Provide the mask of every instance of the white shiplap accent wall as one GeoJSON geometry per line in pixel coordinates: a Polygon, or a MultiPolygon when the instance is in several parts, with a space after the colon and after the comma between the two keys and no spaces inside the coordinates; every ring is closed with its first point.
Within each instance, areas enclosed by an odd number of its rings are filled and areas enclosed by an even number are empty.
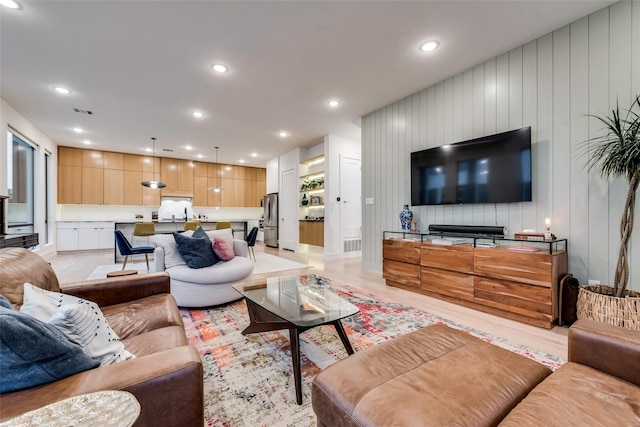
{"type": "MultiPolygon", "coordinates": [[[[410,152],[527,126],[532,127],[533,202],[491,205],[411,207],[423,231],[431,223],[478,225],[505,225],[511,233],[527,228],[544,230],[544,217],[552,218],[552,231],[559,237],[569,239],[569,270],[583,282],[589,279],[612,283],[619,246],[619,222],[628,186],[622,178],[608,182],[584,169],[584,158],[578,154],[581,142],[600,134],[601,126],[585,115],[608,113],[618,100],[623,108],[628,106],[635,95],[640,94],[640,1],[622,1],[405,98],[362,118],[363,198],[374,197],[375,205],[363,205],[363,267],[381,271],[381,240],[383,230],[399,230],[398,214],[403,204],[410,203],[410,152]]],[[[636,224],[631,250],[631,289],[640,290],[640,223],[636,224]]]]}

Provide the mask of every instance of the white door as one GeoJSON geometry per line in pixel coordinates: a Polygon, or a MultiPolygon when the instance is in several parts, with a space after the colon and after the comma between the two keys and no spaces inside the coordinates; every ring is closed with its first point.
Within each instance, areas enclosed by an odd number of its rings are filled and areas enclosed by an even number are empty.
{"type": "MultiPolygon", "coordinates": [[[[342,241],[359,241],[361,238],[362,213],[361,202],[361,160],[345,157],[341,157],[340,162],[340,195],[341,199],[340,226],[342,241]]],[[[359,250],[359,243],[354,246],[346,245],[352,250],[359,250]]]]}
{"type": "Polygon", "coordinates": [[[282,172],[280,184],[279,207],[280,220],[279,221],[279,244],[283,249],[287,249],[295,251],[297,249],[298,233],[298,221],[297,217],[298,201],[298,180],[295,169],[291,169],[282,172]]]}

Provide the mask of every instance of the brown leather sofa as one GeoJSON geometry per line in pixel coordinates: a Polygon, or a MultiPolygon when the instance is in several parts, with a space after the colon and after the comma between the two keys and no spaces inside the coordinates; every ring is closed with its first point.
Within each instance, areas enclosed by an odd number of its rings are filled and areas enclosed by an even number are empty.
{"type": "Polygon", "coordinates": [[[202,426],[204,418],[203,399],[203,375],[202,362],[196,349],[188,344],[182,320],[174,299],[170,294],[170,280],[167,273],[162,273],[78,282],[59,286],[55,273],[48,262],[38,255],[22,248],[0,249],[0,291],[17,309],[21,306],[24,281],[51,291],[66,293],[97,302],[113,330],[118,334],[127,350],[137,358],[111,365],[102,366],[50,383],[0,395],[0,420],[5,420],[54,402],[73,396],[101,390],[124,390],[132,393],[140,403],[141,411],[135,426],[202,426]]]}
{"type": "Polygon", "coordinates": [[[459,331],[440,325],[430,326],[357,353],[329,367],[315,377],[312,388],[312,404],[320,426],[507,426],[512,427],[535,426],[640,426],[640,332],[586,320],[578,320],[569,330],[568,361],[553,373],[547,367],[459,331]]]}

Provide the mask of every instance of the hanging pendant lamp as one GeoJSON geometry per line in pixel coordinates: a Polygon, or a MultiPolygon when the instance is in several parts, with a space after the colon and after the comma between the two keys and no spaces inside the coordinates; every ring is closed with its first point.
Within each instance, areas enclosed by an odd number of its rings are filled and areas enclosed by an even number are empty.
{"type": "MultiPolygon", "coordinates": [[[[166,184],[160,181],[151,180],[149,181],[143,181],[141,182],[142,186],[154,189],[158,189],[165,188],[166,184]]],[[[155,179],[155,143],[156,139],[157,138],[153,137],[151,138],[152,142],[152,153],[153,171],[153,175],[155,179]]]]}
{"type": "MultiPolygon", "coordinates": [[[[219,192],[224,189],[220,186],[220,174],[218,174],[218,184],[217,186],[208,188],[208,189],[212,189],[215,192],[219,192]]],[[[219,167],[218,158],[218,153],[219,147],[217,146],[215,147],[216,151],[216,163],[219,167]]]]}

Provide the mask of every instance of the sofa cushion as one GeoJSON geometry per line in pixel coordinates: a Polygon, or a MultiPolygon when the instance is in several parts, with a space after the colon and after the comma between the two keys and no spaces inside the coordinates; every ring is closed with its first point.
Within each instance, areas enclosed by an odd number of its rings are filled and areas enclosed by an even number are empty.
{"type": "Polygon", "coordinates": [[[214,252],[221,260],[226,261],[233,259],[235,255],[233,248],[233,246],[228,243],[225,238],[215,236],[213,242],[213,248],[214,252]]]}
{"type": "Polygon", "coordinates": [[[55,327],[26,314],[3,306],[0,310],[0,373],[0,393],[13,391],[55,381],[98,366],[99,362],[86,355],[81,347],[71,342],[55,327]]]}
{"type": "Polygon", "coordinates": [[[158,294],[139,299],[132,303],[125,303],[102,307],[102,310],[110,325],[122,340],[128,350],[126,339],[138,335],[154,330],[170,326],[175,326],[184,327],[180,313],[173,296],[169,294],[158,294]]]}
{"type": "Polygon", "coordinates": [[[640,426],[640,387],[580,364],[570,362],[563,365],[555,372],[532,390],[509,414],[500,425],[517,427],[528,426],[640,426]]]}
{"type": "Polygon", "coordinates": [[[21,311],[56,327],[71,341],[77,344],[91,357],[102,365],[112,364],[135,357],[125,349],[117,334],[113,331],[97,304],[71,295],[47,291],[25,282],[24,287],[24,301],[21,311]]]}
{"type": "Polygon", "coordinates": [[[315,377],[312,387],[312,405],[320,424],[347,426],[415,426],[418,419],[423,426],[495,425],[507,415],[511,409],[552,371],[536,362],[486,342],[469,334],[441,325],[433,325],[377,345],[341,360],[325,369],[315,377]]]}
{"type": "Polygon", "coordinates": [[[218,260],[213,250],[211,241],[206,235],[203,237],[191,237],[183,235],[182,233],[174,232],[173,235],[177,245],[178,251],[186,263],[187,266],[194,269],[198,269],[210,266],[214,264],[218,260]]]}
{"type": "MultiPolygon", "coordinates": [[[[180,265],[186,265],[186,263],[178,251],[176,243],[173,235],[169,234],[157,234],[150,237],[150,242],[155,245],[164,248],[164,260],[165,268],[169,268],[174,267],[180,265]]],[[[188,235],[193,234],[186,232],[182,234],[188,235]]]]}
{"type": "Polygon", "coordinates": [[[41,288],[57,292],[60,290],[58,280],[54,271],[48,261],[47,261],[35,252],[22,248],[4,248],[0,250],[0,294],[4,295],[12,304],[18,310],[23,303],[23,284],[27,282],[31,283],[41,288]]]}
{"type": "Polygon", "coordinates": [[[227,283],[232,282],[246,278],[253,271],[254,263],[250,259],[243,257],[235,257],[228,261],[221,261],[209,267],[201,269],[192,269],[186,266],[177,266],[167,270],[172,278],[180,281],[197,284],[202,284],[206,285],[210,284],[227,283]]]}
{"type": "Polygon", "coordinates": [[[126,348],[138,357],[142,357],[189,344],[185,334],[184,328],[180,326],[168,326],[143,333],[123,340],[126,348]]]}

